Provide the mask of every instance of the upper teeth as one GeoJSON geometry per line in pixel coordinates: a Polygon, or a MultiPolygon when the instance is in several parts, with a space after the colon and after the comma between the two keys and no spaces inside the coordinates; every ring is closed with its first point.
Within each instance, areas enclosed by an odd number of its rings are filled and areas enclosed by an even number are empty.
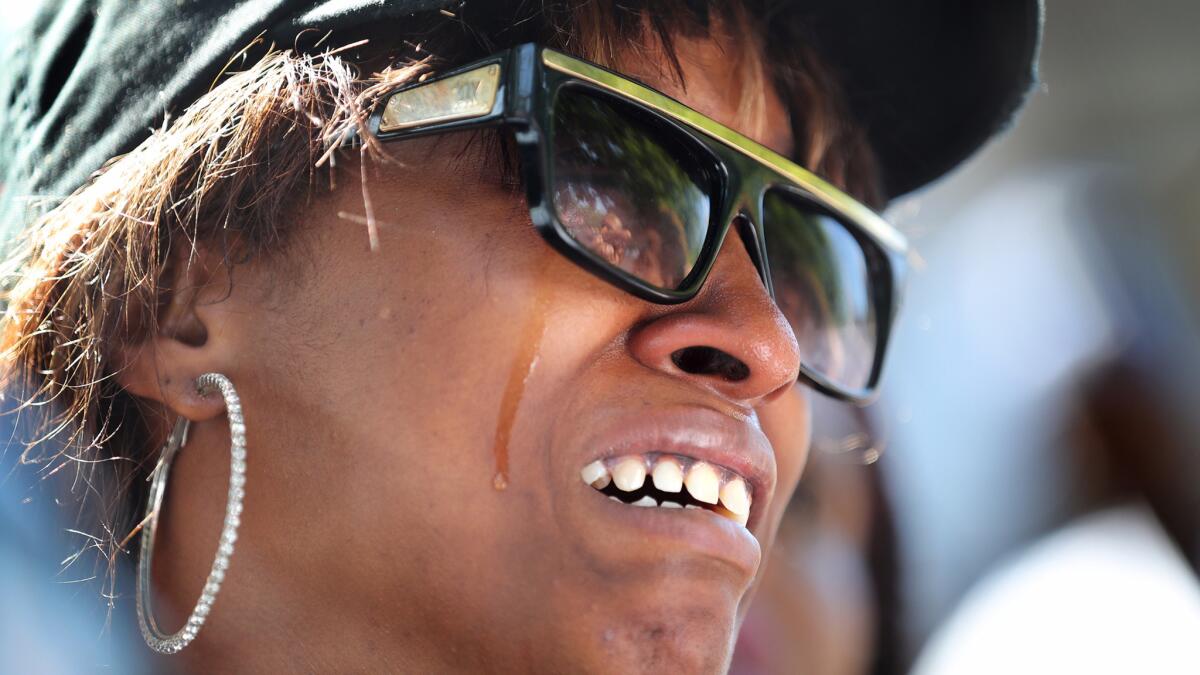
{"type": "Polygon", "coordinates": [[[715,468],[705,462],[699,462],[692,466],[686,477],[685,482],[690,495],[699,501],[710,504],[718,504],[720,488],[720,479],[715,468]]]}
{"type": "Polygon", "coordinates": [[[590,464],[583,469],[581,476],[584,482],[598,489],[602,489],[608,485],[611,479],[609,472],[602,463],[597,461],[590,464]]]}
{"type": "MultiPolygon", "coordinates": [[[[688,495],[694,500],[715,506],[714,511],[743,525],[747,522],[752,501],[749,489],[744,479],[732,472],[705,462],[668,455],[650,456],[632,455],[603,460],[597,460],[582,468],[581,477],[584,482],[598,490],[604,490],[610,495],[614,494],[610,484],[618,491],[632,493],[644,488],[648,472],[652,479],[654,489],[664,493],[678,494],[686,485],[688,495]]],[[[673,501],[665,498],[661,503],[649,494],[631,503],[636,506],[664,506],[675,509],[688,500],[673,501]]]]}
{"type": "Polygon", "coordinates": [[[743,515],[748,515],[750,510],[751,500],[748,489],[744,482],[740,478],[736,478],[725,483],[720,492],[720,501],[727,509],[736,514],[743,515]]]}
{"type": "Polygon", "coordinates": [[[664,492],[677,493],[683,488],[683,471],[679,462],[672,457],[664,456],[659,459],[655,465],[652,474],[653,481],[656,488],[664,492]]]}
{"type": "Polygon", "coordinates": [[[620,490],[627,492],[635,491],[643,486],[646,475],[646,467],[644,461],[639,457],[630,457],[621,458],[615,465],[612,470],[613,481],[620,490]]]}

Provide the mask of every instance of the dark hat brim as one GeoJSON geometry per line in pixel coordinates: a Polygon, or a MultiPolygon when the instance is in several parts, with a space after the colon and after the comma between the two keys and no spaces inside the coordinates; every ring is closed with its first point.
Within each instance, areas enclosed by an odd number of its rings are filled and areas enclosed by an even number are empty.
{"type": "MultiPolygon", "coordinates": [[[[138,145],[169,113],[177,114],[209,87],[230,56],[268,29],[276,36],[304,27],[335,29],[381,20],[398,20],[415,13],[462,7],[464,0],[332,0],[316,3],[299,0],[234,0],[176,3],[131,3],[124,0],[48,0],[22,30],[0,36],[0,180],[7,184],[0,219],[11,218],[14,194],[24,201],[31,196],[62,197],[84,183],[105,161],[138,145]]],[[[782,17],[772,16],[772,22],[799,23],[840,78],[857,121],[864,126],[880,161],[885,195],[891,199],[927,184],[953,169],[1011,121],[1035,81],[1042,19],[1041,0],[912,0],[902,3],[873,0],[778,0],[782,17]]]]}
{"type": "Polygon", "coordinates": [[[880,2],[869,0],[793,1],[819,51],[839,72],[852,111],[866,130],[881,163],[885,194],[892,198],[919,189],[949,172],[1010,124],[1037,82],[1037,62],[1044,19],[1041,0],[910,0],[906,2],[880,2]]]}

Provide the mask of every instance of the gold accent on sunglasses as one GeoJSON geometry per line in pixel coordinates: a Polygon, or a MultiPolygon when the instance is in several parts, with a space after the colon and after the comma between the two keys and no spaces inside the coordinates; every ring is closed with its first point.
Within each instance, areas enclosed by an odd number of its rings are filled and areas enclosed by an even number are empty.
{"type": "Polygon", "coordinates": [[[499,64],[490,64],[482,67],[427,84],[400,91],[389,98],[383,110],[379,132],[390,132],[430,124],[441,123],[484,116],[492,111],[495,104],[501,76],[501,69],[499,64]]]}
{"type": "Polygon", "coordinates": [[[846,214],[886,245],[902,253],[908,250],[907,239],[903,234],[869,208],[806,169],[755,141],[650,88],[588,63],[549,49],[542,49],[542,60],[547,67],[588,82],[600,88],[631,99],[720,141],[727,146],[770,169],[786,176],[800,186],[811,196],[836,212],[846,214]]]}

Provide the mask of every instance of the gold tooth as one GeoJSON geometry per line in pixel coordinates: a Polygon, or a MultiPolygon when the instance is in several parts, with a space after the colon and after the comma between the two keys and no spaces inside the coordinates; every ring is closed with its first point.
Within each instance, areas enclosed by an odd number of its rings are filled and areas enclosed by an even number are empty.
{"type": "Polygon", "coordinates": [[[713,509],[714,512],[721,516],[731,520],[745,527],[748,520],[748,515],[737,514],[723,507],[719,506],[713,509]]]}

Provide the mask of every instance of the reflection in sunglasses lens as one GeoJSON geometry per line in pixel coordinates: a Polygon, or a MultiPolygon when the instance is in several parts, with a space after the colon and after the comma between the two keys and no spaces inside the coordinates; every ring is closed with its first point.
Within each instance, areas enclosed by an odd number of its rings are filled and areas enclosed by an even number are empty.
{"type": "MultiPolygon", "coordinates": [[[[710,229],[712,202],[718,184],[706,170],[708,160],[701,159],[676,130],[645,115],[631,105],[583,88],[563,88],[555,101],[553,128],[553,206],[568,234],[599,259],[659,289],[678,290],[694,267],[710,229]]],[[[805,365],[839,387],[854,391],[867,388],[874,363],[877,328],[869,265],[863,247],[843,223],[797,194],[774,188],[764,198],[763,228],[775,297],[797,336],[805,365]]]]}
{"type": "Polygon", "coordinates": [[[706,177],[701,165],[686,148],[677,147],[669,140],[677,135],[665,132],[629,105],[578,89],[562,89],[555,104],[553,136],[554,170],[553,203],[558,216],[570,236],[602,260],[660,289],[676,289],[692,270],[704,244],[710,221],[712,180],[706,177]]]}
{"type": "Polygon", "coordinates": [[[846,226],[830,215],[799,197],[780,190],[767,193],[764,203],[764,225],[769,264],[776,301],[792,326],[800,345],[803,363],[836,385],[855,391],[867,387],[874,362],[876,342],[876,309],[872,297],[868,263],[862,246],[846,226]]]}

